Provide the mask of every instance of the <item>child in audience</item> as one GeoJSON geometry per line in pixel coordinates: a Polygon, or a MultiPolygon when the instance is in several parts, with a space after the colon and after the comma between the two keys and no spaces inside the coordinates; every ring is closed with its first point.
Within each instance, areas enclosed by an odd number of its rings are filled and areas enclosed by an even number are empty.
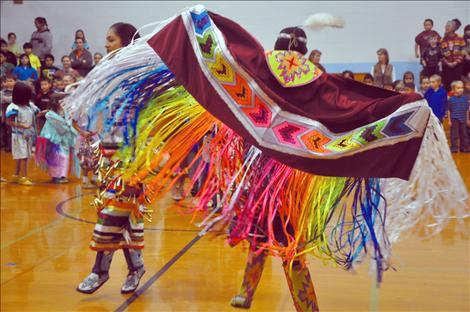
{"type": "Polygon", "coordinates": [[[41,69],[41,78],[47,78],[51,81],[54,79],[56,72],[60,69],[55,66],[54,65],[54,60],[55,62],[54,56],[50,54],[46,54],[44,60],[44,65],[41,69]]]}
{"type": "Polygon", "coordinates": [[[438,75],[434,75],[430,77],[430,88],[426,92],[424,96],[432,110],[435,115],[440,121],[442,123],[444,118],[447,107],[447,94],[445,90],[442,85],[442,78],[438,75]]]}
{"type": "Polygon", "coordinates": [[[8,62],[6,62],[6,53],[2,51],[0,51],[0,79],[6,75],[7,74],[12,73],[15,67],[14,65],[8,62]]]}
{"type": "Polygon", "coordinates": [[[373,85],[373,76],[371,74],[367,73],[368,74],[365,74],[363,79],[363,83],[370,85],[373,85]]]}
{"type": "Polygon", "coordinates": [[[470,121],[469,116],[469,100],[468,96],[464,95],[464,83],[461,81],[454,81],[451,85],[453,93],[453,96],[449,97],[448,106],[450,113],[451,139],[451,152],[455,153],[459,151],[458,141],[460,141],[460,151],[466,153],[470,152],[469,148],[468,133],[467,123],[470,121]]]}
{"type": "MultiPolygon", "coordinates": [[[[50,106],[51,98],[53,94],[52,89],[52,85],[49,79],[47,78],[41,78],[40,81],[40,90],[36,96],[35,99],[35,105],[41,110],[39,111],[49,110],[50,106]]],[[[46,120],[45,116],[41,116],[39,117],[38,118],[38,131],[39,133],[42,129],[46,120]]]]}
{"type": "Polygon", "coordinates": [[[101,53],[97,52],[95,53],[94,54],[94,66],[95,66],[100,62],[103,57],[103,55],[101,53]]]}
{"type": "Polygon", "coordinates": [[[36,124],[35,115],[40,111],[34,104],[30,103],[32,92],[31,88],[26,84],[18,81],[13,88],[12,97],[12,103],[7,107],[6,116],[8,125],[12,127],[12,155],[16,163],[15,175],[13,176],[13,180],[21,185],[28,186],[33,185],[31,181],[27,176],[27,171],[28,161],[32,154],[33,141],[36,136],[36,124]]]}
{"type": "Polygon", "coordinates": [[[8,106],[12,101],[12,93],[16,82],[16,78],[11,74],[8,74],[1,78],[0,105],[1,103],[1,116],[0,133],[1,147],[5,148],[5,150],[9,152],[11,149],[11,130],[9,126],[7,126],[6,114],[6,110],[8,106]]]}
{"type": "Polygon", "coordinates": [[[38,74],[36,70],[31,66],[30,59],[27,54],[22,54],[20,57],[20,65],[16,66],[14,70],[13,69],[13,73],[17,79],[17,80],[24,81],[31,85],[35,82],[34,81],[38,79],[38,74]]]}
{"type": "Polygon", "coordinates": [[[439,37],[434,35],[429,38],[429,46],[423,51],[421,59],[421,63],[423,67],[421,74],[429,77],[435,74],[439,74],[439,65],[442,58],[442,54],[441,49],[438,44],[439,37]]]}
{"type": "Polygon", "coordinates": [[[423,97],[425,93],[428,89],[429,89],[430,85],[429,77],[425,76],[422,76],[421,79],[420,84],[420,88],[419,95],[420,93],[423,97]]]}
{"type": "Polygon", "coordinates": [[[79,148],[77,156],[80,162],[80,166],[82,170],[82,185],[84,189],[88,189],[97,188],[97,184],[95,172],[97,168],[98,164],[98,160],[94,153],[94,145],[99,141],[99,137],[95,134],[88,136],[81,135],[78,139],[79,141],[79,148]],[[92,175],[91,182],[89,176],[90,172],[92,175]]]}
{"type": "Polygon", "coordinates": [[[28,57],[30,61],[31,67],[34,68],[39,74],[41,71],[41,63],[39,57],[34,54],[33,55],[32,48],[33,48],[31,43],[28,42],[23,45],[24,55],[25,53],[28,57]]]}
{"type": "Polygon", "coordinates": [[[343,71],[341,75],[342,75],[342,77],[350,79],[354,79],[354,74],[353,72],[349,70],[344,70],[346,71],[343,71]]]}
{"type": "MultiPolygon", "coordinates": [[[[408,71],[404,73],[403,78],[403,83],[406,85],[404,86],[412,84],[415,85],[415,77],[413,73],[414,72],[408,71]]],[[[418,90],[413,90],[413,92],[417,91],[418,90]]]]}
{"type": "Polygon", "coordinates": [[[68,88],[66,87],[76,82],[76,80],[74,76],[69,74],[67,74],[63,76],[64,89],[68,88]]]}
{"type": "Polygon", "coordinates": [[[62,78],[56,77],[55,77],[53,81],[53,89],[52,89],[54,93],[63,93],[65,88],[65,86],[62,78]]]}
{"type": "Polygon", "coordinates": [[[404,86],[404,92],[402,93],[411,93],[415,92],[416,88],[415,84],[413,83],[405,83],[404,86]]]}
{"type": "Polygon", "coordinates": [[[397,80],[395,81],[394,81],[393,85],[393,89],[395,92],[404,93],[405,93],[405,85],[402,80],[397,80]]]}
{"type": "Polygon", "coordinates": [[[69,168],[72,164],[72,171],[75,176],[79,177],[79,169],[78,160],[73,151],[78,134],[74,128],[70,119],[66,115],[60,102],[64,95],[55,95],[51,97],[50,106],[50,110],[45,114],[46,122],[37,141],[36,162],[41,168],[46,169],[51,177],[53,183],[62,184],[68,182],[67,177],[69,172],[69,168]],[[70,165],[71,158],[74,161],[70,165]]]}
{"type": "Polygon", "coordinates": [[[79,72],[72,68],[71,65],[72,65],[70,57],[68,55],[64,55],[61,60],[63,67],[63,68],[57,71],[55,75],[55,76],[59,78],[64,79],[64,76],[68,74],[68,75],[72,75],[75,79],[75,80],[79,78],[80,76],[79,72]]]}

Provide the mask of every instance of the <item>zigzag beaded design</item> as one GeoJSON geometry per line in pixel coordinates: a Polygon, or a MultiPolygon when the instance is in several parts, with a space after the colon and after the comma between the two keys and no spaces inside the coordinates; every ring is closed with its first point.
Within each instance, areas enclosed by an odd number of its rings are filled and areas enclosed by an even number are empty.
{"type": "Polygon", "coordinates": [[[313,126],[307,127],[301,122],[276,115],[271,106],[267,105],[262,96],[248,83],[231,63],[223,54],[217,40],[224,40],[216,37],[215,27],[207,11],[204,10],[198,13],[194,11],[190,14],[194,29],[194,35],[198,43],[200,54],[210,73],[225,91],[228,96],[238,105],[238,110],[243,113],[244,118],[255,128],[264,128],[272,134],[268,136],[276,139],[276,144],[285,147],[289,147],[313,154],[320,155],[340,155],[350,151],[360,152],[362,148],[371,144],[419,132],[409,123],[420,107],[416,107],[399,113],[345,133],[339,134],[327,133],[323,129],[313,126]]]}

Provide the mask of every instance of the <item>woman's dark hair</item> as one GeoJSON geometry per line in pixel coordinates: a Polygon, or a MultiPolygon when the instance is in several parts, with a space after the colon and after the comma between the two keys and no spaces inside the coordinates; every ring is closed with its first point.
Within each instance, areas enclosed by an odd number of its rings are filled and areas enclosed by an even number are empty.
{"type": "Polygon", "coordinates": [[[426,24],[424,23],[429,22],[433,25],[434,25],[434,23],[432,19],[428,18],[424,20],[423,24],[426,24]]]}
{"type": "Polygon", "coordinates": [[[85,44],[87,42],[84,31],[82,29],[78,29],[77,31],[76,29],[75,35],[75,39],[79,38],[77,37],[77,33],[80,32],[83,34],[83,38],[82,39],[85,44]]]}
{"type": "Polygon", "coordinates": [[[27,48],[32,49],[33,48],[31,43],[29,42],[27,42],[23,44],[23,49],[29,49],[27,48]]]}
{"type": "Polygon", "coordinates": [[[17,82],[14,87],[12,93],[12,102],[17,105],[24,106],[28,105],[32,95],[32,90],[30,86],[21,82],[17,82]]]}
{"type": "Polygon", "coordinates": [[[298,27],[288,27],[283,29],[282,29],[276,41],[274,46],[274,50],[293,50],[298,52],[304,55],[308,52],[307,45],[307,37],[305,31],[298,27]]]}
{"type": "Polygon", "coordinates": [[[46,81],[52,84],[51,78],[50,80],[48,77],[41,77],[39,80],[39,82],[46,81]]]}
{"type": "Polygon", "coordinates": [[[140,36],[138,32],[137,34],[137,30],[133,25],[126,23],[119,22],[114,24],[109,28],[113,29],[116,34],[121,40],[122,46],[126,46],[130,44],[133,38],[136,39],[140,38],[140,36]]]}
{"type": "Polygon", "coordinates": [[[44,60],[46,60],[48,58],[52,59],[52,61],[55,61],[55,59],[53,55],[51,54],[47,54],[44,56],[44,60]]]}
{"type": "Polygon", "coordinates": [[[26,57],[28,61],[28,62],[27,66],[30,67],[32,67],[31,64],[29,57],[27,54],[23,53],[24,54],[21,54],[19,58],[20,64],[22,67],[23,65],[21,63],[21,59],[24,57],[26,57]]]}
{"type": "Polygon", "coordinates": [[[368,73],[364,75],[363,80],[364,81],[367,79],[369,79],[373,81],[374,80],[372,75],[369,73],[368,73]]]}
{"type": "Polygon", "coordinates": [[[341,76],[344,77],[347,75],[350,75],[353,80],[354,78],[354,74],[353,72],[349,70],[346,70],[342,72],[341,76]]]}
{"type": "Polygon", "coordinates": [[[468,31],[470,31],[470,24],[467,24],[464,29],[464,37],[463,35],[464,39],[466,39],[470,37],[470,36],[469,36],[465,33],[468,31]]]}
{"type": "Polygon", "coordinates": [[[414,79],[412,80],[415,81],[415,77],[413,73],[414,72],[408,71],[406,71],[403,75],[403,81],[404,81],[406,76],[410,76],[414,79]]]}
{"type": "Polygon", "coordinates": [[[50,31],[49,30],[46,18],[42,17],[36,17],[34,21],[36,22],[34,23],[38,23],[42,25],[46,26],[46,31],[50,31]]]}
{"type": "Polygon", "coordinates": [[[7,38],[10,39],[10,37],[15,36],[16,39],[16,34],[12,32],[10,32],[9,34],[8,32],[7,38]]]}
{"type": "Polygon", "coordinates": [[[0,45],[8,45],[6,39],[5,41],[2,37],[0,40],[0,45]]]}
{"type": "Polygon", "coordinates": [[[460,20],[456,18],[451,20],[453,21],[452,22],[456,23],[455,24],[455,30],[453,31],[457,31],[460,27],[462,24],[460,20]]]}
{"type": "Polygon", "coordinates": [[[56,113],[61,104],[60,101],[66,97],[67,95],[68,94],[56,93],[52,95],[50,99],[50,109],[56,113]]]}
{"type": "Polygon", "coordinates": [[[402,83],[402,80],[396,80],[392,83],[394,90],[398,84],[402,83]]]}
{"type": "Polygon", "coordinates": [[[384,54],[386,58],[386,63],[388,66],[389,62],[389,55],[388,50],[384,48],[379,48],[381,49],[378,49],[376,53],[379,54],[384,54]]]}

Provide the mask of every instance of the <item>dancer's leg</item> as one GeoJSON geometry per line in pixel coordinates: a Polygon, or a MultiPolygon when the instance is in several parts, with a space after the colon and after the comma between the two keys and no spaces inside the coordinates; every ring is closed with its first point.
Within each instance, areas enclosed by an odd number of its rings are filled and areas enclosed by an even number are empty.
{"type": "Polygon", "coordinates": [[[267,254],[264,252],[258,255],[250,249],[248,255],[248,257],[243,280],[239,294],[232,298],[231,305],[235,307],[244,308],[248,309],[251,305],[252,300],[256,289],[261,278],[264,266],[266,260],[267,254]]]}
{"type": "Polygon", "coordinates": [[[83,280],[77,287],[77,291],[88,294],[92,293],[99,289],[109,278],[109,270],[111,263],[113,257],[114,251],[98,251],[96,255],[95,263],[92,270],[92,273],[83,280]]]}
{"type": "Polygon", "coordinates": [[[129,293],[134,292],[137,288],[139,284],[141,279],[145,272],[143,257],[140,249],[130,249],[124,248],[123,250],[127,264],[129,272],[123,285],[121,289],[121,293],[129,293]]]}
{"type": "Polygon", "coordinates": [[[313,311],[319,311],[318,304],[314,288],[308,268],[303,263],[299,261],[295,261],[292,266],[292,270],[289,270],[289,265],[285,261],[283,265],[286,277],[291,294],[296,310],[300,312],[313,311]]]}

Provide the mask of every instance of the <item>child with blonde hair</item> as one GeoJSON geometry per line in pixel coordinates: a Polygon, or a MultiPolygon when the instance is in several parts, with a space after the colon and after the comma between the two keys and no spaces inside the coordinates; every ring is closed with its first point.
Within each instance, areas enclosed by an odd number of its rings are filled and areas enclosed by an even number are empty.
{"type": "Polygon", "coordinates": [[[462,81],[454,81],[450,84],[454,95],[450,97],[448,101],[448,107],[450,114],[451,136],[451,152],[455,153],[459,151],[459,142],[460,144],[460,151],[465,153],[469,153],[468,131],[467,124],[470,120],[469,119],[469,100],[468,96],[464,95],[464,85],[462,81]]]}

